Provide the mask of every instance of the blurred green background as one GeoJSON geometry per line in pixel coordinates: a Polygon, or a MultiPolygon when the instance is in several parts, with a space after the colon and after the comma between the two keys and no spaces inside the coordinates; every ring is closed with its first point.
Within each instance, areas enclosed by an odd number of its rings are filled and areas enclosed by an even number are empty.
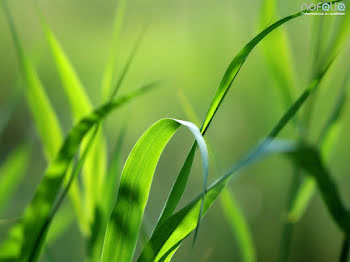
{"type": "MultiPolygon", "coordinates": [[[[127,123],[127,134],[123,149],[123,162],[140,135],[153,123],[162,118],[169,117],[189,120],[183,109],[180,97],[185,96],[192,105],[199,117],[203,119],[210,102],[229,63],[236,53],[259,32],[262,1],[203,0],[141,1],[128,2],[121,38],[116,71],[120,72],[144,24],[150,24],[121,91],[123,93],[155,80],[162,81],[159,88],[137,99],[109,117],[105,131],[108,135],[109,149],[112,150],[122,126],[127,123]]],[[[217,161],[210,163],[210,182],[230,168],[243,155],[267,134],[285,110],[274,78],[258,45],[245,63],[208,131],[206,138],[213,147],[217,161]]],[[[101,91],[100,84],[110,45],[116,1],[68,0],[38,1],[45,17],[73,63],[95,106],[99,104],[101,91]]],[[[231,190],[239,202],[249,224],[257,251],[258,261],[273,261],[277,259],[289,183],[292,175],[290,162],[284,156],[273,156],[244,170],[242,176],[230,184],[231,190]]],[[[16,0],[9,3],[22,40],[35,65],[66,133],[72,125],[67,101],[36,14],[32,1],[16,0]]],[[[342,238],[341,233],[331,219],[323,203],[317,193],[301,222],[297,224],[292,244],[290,261],[333,261],[338,257],[342,238]]],[[[32,196],[46,165],[42,150],[24,99],[21,99],[5,131],[0,138],[0,162],[20,142],[27,139],[34,144],[30,163],[25,180],[5,210],[0,213],[0,218],[17,218],[32,196]]],[[[192,248],[192,237],[187,239],[174,257],[173,261],[239,261],[239,251],[224,217],[218,201],[209,211],[201,226],[197,243],[192,248]]],[[[192,143],[192,136],[184,128],[168,145],[158,166],[146,211],[149,225],[153,225],[156,221],[173,182],[180,169],[192,143]]],[[[306,16],[295,19],[283,26],[288,33],[293,61],[291,67],[295,72],[294,100],[308,85],[312,69],[313,39],[313,22],[321,17],[306,16]]],[[[312,124],[311,141],[315,142],[321,127],[325,122],[349,67],[349,41],[320,87],[312,124]]],[[[4,13],[0,11],[0,109],[10,102],[16,89],[21,92],[19,69],[16,54],[4,13]]],[[[345,201],[350,203],[349,178],[349,152],[350,108],[346,107],[343,118],[344,125],[328,167],[335,175],[345,201]]],[[[80,237],[78,227],[73,223],[68,229],[49,249],[57,261],[82,261],[85,243],[80,237]]],[[[198,154],[182,204],[188,201],[201,190],[202,180],[200,160],[198,154]]],[[[302,0],[292,1],[279,1],[279,18],[299,11],[302,0]]],[[[296,138],[296,133],[291,124],[279,136],[286,138],[296,138]]],[[[326,44],[331,33],[330,27],[320,40],[326,44]]],[[[325,17],[325,24],[336,24],[338,18],[325,17]]],[[[275,19],[267,17],[265,26],[270,25],[275,19]]],[[[41,261],[49,261],[45,251],[41,261]]]]}

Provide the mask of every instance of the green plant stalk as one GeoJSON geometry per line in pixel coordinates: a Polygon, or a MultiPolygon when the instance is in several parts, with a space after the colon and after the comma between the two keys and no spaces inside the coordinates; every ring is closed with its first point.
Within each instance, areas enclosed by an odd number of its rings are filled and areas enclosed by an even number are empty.
{"type": "Polygon", "coordinates": [[[348,261],[350,246],[350,235],[348,234],[347,233],[344,237],[344,239],[342,245],[341,251],[339,259],[339,262],[346,262],[348,261]]]}

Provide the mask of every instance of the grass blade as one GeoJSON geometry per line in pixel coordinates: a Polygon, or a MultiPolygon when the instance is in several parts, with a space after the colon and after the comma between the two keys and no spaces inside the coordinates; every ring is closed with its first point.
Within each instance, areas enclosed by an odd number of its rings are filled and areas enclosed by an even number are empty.
{"type": "MultiPolygon", "coordinates": [[[[299,110],[313,91],[315,91],[331,65],[333,61],[332,59],[327,66],[320,73],[309,86],[290,107],[284,114],[273,128],[266,138],[261,143],[245,156],[224,175],[209,187],[208,192],[205,196],[203,210],[203,215],[207,211],[212,204],[235,173],[242,168],[255,162],[261,158],[273,152],[281,152],[290,151],[292,147],[290,146],[282,146],[282,147],[274,145],[273,140],[289,122],[299,110]]],[[[182,240],[190,234],[194,228],[193,226],[193,222],[195,211],[198,207],[198,197],[185,207],[173,215],[170,216],[157,226],[151,237],[150,241],[147,243],[140,256],[138,261],[157,261],[170,252],[175,246],[180,245],[182,240]]]]}
{"type": "Polygon", "coordinates": [[[124,166],[121,178],[117,201],[108,224],[104,244],[101,261],[103,262],[120,261],[132,261],[132,259],[138,236],[144,211],[148,198],[153,177],[159,159],[167,143],[179,128],[181,126],[187,127],[195,137],[199,145],[202,157],[204,181],[204,194],[206,191],[206,183],[208,172],[208,154],[205,142],[199,130],[193,123],[179,120],[169,119],[164,119],[157,122],[148,129],[140,138],[132,150],[124,166]]]}
{"type": "Polygon", "coordinates": [[[231,230],[236,237],[238,241],[241,251],[241,261],[246,262],[252,262],[256,261],[256,257],[255,248],[252,241],[248,226],[243,215],[241,211],[238,207],[239,205],[231,195],[229,190],[226,187],[222,192],[220,199],[221,201],[222,209],[224,212],[227,222],[230,226],[231,230]]]}
{"type": "MultiPolygon", "coordinates": [[[[337,140],[337,138],[341,128],[341,117],[344,110],[346,99],[346,89],[349,82],[350,78],[347,78],[344,83],[340,91],[339,95],[333,110],[322,131],[319,139],[319,143],[321,148],[321,153],[324,159],[328,159],[337,140]]],[[[300,186],[296,195],[294,198],[291,208],[288,214],[288,220],[293,223],[295,223],[300,220],[306,209],[314,193],[316,186],[314,178],[311,176],[306,176],[304,180],[300,186]]]]}
{"type": "Polygon", "coordinates": [[[336,185],[327,169],[325,167],[318,151],[314,148],[310,146],[306,145],[302,145],[294,152],[288,153],[291,157],[296,163],[299,166],[306,171],[315,178],[322,197],[333,219],[343,232],[346,233],[350,230],[349,214],[345,206],[342,201],[336,185]]]}
{"type": "Polygon", "coordinates": [[[29,163],[30,157],[30,148],[28,144],[22,144],[13,150],[7,157],[0,167],[0,212],[2,212],[11,198],[11,197],[18,187],[24,176],[26,172],[29,163]]]}
{"type": "MultiPolygon", "coordinates": [[[[273,74],[276,84],[279,89],[283,101],[285,106],[289,106],[292,102],[295,74],[291,54],[292,54],[287,34],[287,33],[282,26],[274,32],[263,42],[261,46],[267,63],[270,69],[273,74]]],[[[278,16],[277,11],[278,2],[275,0],[265,0],[263,4],[261,15],[261,25],[265,25],[268,20],[274,19],[278,16]]]]}
{"type": "Polygon", "coordinates": [[[116,60],[118,51],[120,34],[123,22],[127,0],[119,0],[117,6],[115,15],[114,26],[112,36],[112,42],[110,52],[107,59],[107,63],[104,72],[102,82],[102,101],[106,101],[110,95],[112,86],[113,76],[114,71],[116,66],[116,60]]]}
{"type": "MultiPolygon", "coordinates": [[[[40,11],[39,7],[37,7],[38,12],[44,32],[57,68],[58,72],[60,76],[65,93],[68,98],[73,118],[76,123],[78,121],[92,111],[92,106],[89,98],[73,66],[64,51],[61,45],[48,25],[44,17],[40,11]]],[[[83,179],[85,192],[85,204],[87,216],[87,221],[91,221],[93,216],[93,209],[97,198],[102,187],[106,170],[106,142],[101,131],[95,137],[96,141],[89,152],[85,166],[83,179]]],[[[83,141],[81,150],[85,151],[86,146],[91,136],[91,133],[83,141]]]]}
{"type": "Polygon", "coordinates": [[[44,147],[45,154],[48,159],[52,159],[54,157],[62,142],[62,132],[57,117],[47,96],[43,88],[37,73],[27,57],[17,34],[6,0],[1,0],[2,7],[6,15],[12,36],[18,56],[19,62],[26,88],[26,96],[28,104],[38,132],[44,147]]]}
{"type": "MultiPolygon", "coordinates": [[[[201,128],[201,133],[204,135],[216,113],[225,96],[242,66],[252,50],[253,50],[255,46],[271,32],[283,24],[294,18],[301,16],[301,12],[286,17],[276,22],[268,27],[255,37],[233,58],[223,77],[209,108],[201,128]]],[[[196,148],[196,144],[194,144],[190,151],[180,172],[172,188],[168,198],[165,204],[160,217],[155,228],[161,225],[174,211],[178,204],[185,189],[191,168],[196,148]]]]}
{"type": "Polygon", "coordinates": [[[50,164],[45,173],[43,180],[39,185],[33,198],[23,214],[21,221],[14,226],[10,231],[7,239],[0,248],[0,260],[13,261],[36,261],[38,257],[41,247],[35,244],[40,243],[39,238],[42,234],[42,230],[50,217],[53,207],[69,165],[77,151],[84,136],[97,124],[101,121],[113,110],[123,105],[139,95],[151,89],[154,85],[148,85],[124,96],[111,103],[108,103],[96,109],[89,115],[81,120],[69,133],[64,143],[60,149],[58,154],[50,164]]]}
{"type": "MultiPolygon", "coordinates": [[[[183,208],[171,216],[156,229],[150,240],[146,245],[137,261],[139,262],[152,261],[162,261],[168,257],[180,245],[182,240],[188,236],[196,227],[197,221],[197,217],[201,207],[201,203],[202,195],[199,195],[183,208]]],[[[295,148],[295,144],[288,142],[271,142],[268,144],[265,143],[254,155],[253,159],[250,153],[245,157],[228,172],[209,187],[204,198],[203,217],[210,207],[232,177],[239,169],[259,160],[260,159],[274,153],[289,152],[295,148]]]]}

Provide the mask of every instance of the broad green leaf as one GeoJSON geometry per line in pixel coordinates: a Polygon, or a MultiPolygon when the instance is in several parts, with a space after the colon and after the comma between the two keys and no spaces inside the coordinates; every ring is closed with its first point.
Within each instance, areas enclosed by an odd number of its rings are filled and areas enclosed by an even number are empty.
{"type": "MultiPolygon", "coordinates": [[[[65,93],[68,98],[74,122],[78,121],[92,111],[92,106],[88,96],[73,66],[69,60],[62,47],[52,31],[49,27],[39,9],[37,8],[39,17],[41,18],[41,23],[51,50],[58,72],[60,76],[65,93]]],[[[97,198],[102,189],[104,178],[106,171],[106,142],[101,131],[95,137],[96,141],[88,154],[84,170],[85,175],[83,177],[85,197],[85,202],[86,212],[88,217],[87,220],[90,221],[93,215],[93,209],[97,198]]],[[[82,151],[85,150],[87,142],[91,136],[91,134],[85,138],[82,145],[82,151]]]]}
{"type": "MultiPolygon", "coordinates": [[[[341,127],[341,119],[342,113],[344,109],[346,100],[346,88],[350,78],[347,78],[342,87],[340,91],[338,99],[336,102],[332,112],[323,129],[319,140],[319,144],[321,148],[321,153],[326,162],[329,158],[336,143],[341,127]]],[[[316,184],[314,178],[311,176],[306,176],[300,186],[292,203],[291,208],[288,214],[288,220],[293,223],[295,223],[300,220],[306,209],[314,193],[316,188],[316,184]]]]}
{"type": "MultiPolygon", "coordinates": [[[[255,46],[271,32],[283,24],[294,18],[301,16],[301,12],[288,16],[276,22],[264,30],[250,41],[233,59],[227,69],[222,79],[209,108],[201,128],[201,133],[204,135],[220,105],[243,64],[255,46]]],[[[177,206],[185,189],[191,168],[196,149],[196,144],[194,144],[190,151],[180,172],[173,186],[163,209],[161,215],[155,228],[156,228],[171,215],[177,206]]]]}
{"type": "MultiPolygon", "coordinates": [[[[155,230],[150,240],[146,245],[137,261],[163,261],[173,254],[175,250],[179,247],[183,239],[187,237],[195,228],[197,224],[197,219],[201,206],[202,195],[199,195],[183,208],[172,215],[155,230]]],[[[294,143],[287,141],[281,141],[275,142],[269,141],[269,143],[263,143],[237,163],[231,170],[221,177],[210,186],[209,186],[204,198],[203,217],[210,207],[232,177],[232,175],[242,168],[257,161],[262,158],[274,153],[288,152],[293,150],[296,147],[294,143]]]]}
{"type": "Polygon", "coordinates": [[[241,261],[248,262],[252,262],[256,261],[256,255],[255,250],[249,229],[249,228],[241,211],[237,202],[231,195],[230,191],[226,188],[223,190],[220,198],[223,212],[224,212],[226,220],[230,227],[233,233],[236,237],[238,241],[241,252],[241,261]]]}
{"type": "Polygon", "coordinates": [[[299,166],[306,171],[315,178],[318,188],[325,203],[335,223],[339,226],[341,230],[345,233],[349,232],[350,228],[350,215],[345,206],[339,194],[338,189],[329,172],[325,166],[324,167],[323,161],[318,151],[314,148],[310,146],[306,145],[302,145],[293,152],[288,153],[296,163],[299,166]]]}
{"type": "MultiPolygon", "coordinates": [[[[292,102],[293,95],[293,91],[295,79],[295,74],[293,64],[293,60],[291,56],[292,52],[289,43],[288,36],[286,31],[282,26],[269,35],[269,36],[262,44],[262,50],[264,54],[266,62],[267,62],[272,74],[276,85],[279,89],[285,106],[289,106],[292,102]]],[[[276,19],[278,16],[277,8],[278,4],[278,0],[264,0],[261,10],[260,24],[262,28],[268,23],[272,20],[276,19]]]]}
{"type": "Polygon", "coordinates": [[[0,248],[0,260],[13,261],[37,261],[41,248],[37,243],[42,243],[45,237],[45,233],[44,229],[48,227],[47,223],[51,223],[53,208],[69,166],[74,157],[77,152],[83,138],[93,127],[97,125],[113,110],[123,105],[153,87],[153,85],[149,85],[132,92],[120,98],[113,102],[104,105],[96,109],[89,115],[81,120],[68,134],[56,157],[49,165],[40,184],[39,185],[32,200],[24,212],[21,219],[10,231],[7,239],[0,248]]]}
{"type": "Polygon", "coordinates": [[[36,128],[43,144],[45,153],[48,159],[52,159],[55,155],[62,142],[62,132],[56,115],[42,85],[37,73],[27,57],[17,34],[14,23],[7,5],[7,1],[1,0],[1,3],[7,17],[8,22],[17,53],[20,67],[24,79],[26,96],[30,111],[36,125],[36,128]]]}
{"type": "Polygon", "coordinates": [[[103,101],[107,100],[110,95],[112,86],[114,72],[116,65],[117,56],[119,45],[121,28],[122,28],[123,21],[127,0],[118,0],[114,21],[114,24],[112,36],[111,48],[109,54],[107,58],[107,63],[103,74],[102,83],[102,99],[103,101]]]}
{"type": "MultiPolygon", "coordinates": [[[[204,185],[204,194],[206,191],[206,185],[208,173],[208,154],[205,142],[199,130],[193,123],[174,119],[162,119],[150,127],[140,138],[132,150],[125,164],[122,172],[117,201],[107,226],[101,261],[105,262],[120,261],[132,261],[133,256],[136,245],[144,211],[149,195],[152,181],[155,170],[160,157],[167,143],[179,128],[181,126],[185,126],[191,131],[198,143],[201,153],[203,167],[204,185]]],[[[197,220],[200,213],[198,211],[197,220]]]]}
{"type": "Polygon", "coordinates": [[[30,148],[28,144],[22,144],[13,150],[7,157],[0,167],[0,213],[4,209],[10,200],[16,190],[20,184],[27,170],[30,158],[30,148]]]}

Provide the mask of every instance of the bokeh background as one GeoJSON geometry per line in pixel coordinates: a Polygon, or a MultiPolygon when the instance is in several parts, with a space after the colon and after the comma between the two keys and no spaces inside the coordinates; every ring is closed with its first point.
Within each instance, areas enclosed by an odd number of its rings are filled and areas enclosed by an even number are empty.
{"type": "MultiPolygon", "coordinates": [[[[120,43],[116,72],[120,71],[144,25],[149,24],[148,29],[134,60],[120,93],[126,92],[152,81],[161,80],[159,88],[137,99],[109,117],[105,131],[108,136],[109,149],[112,150],[122,126],[127,124],[127,133],[123,149],[123,162],[139,137],[151,124],[164,117],[169,117],[189,120],[183,109],[183,95],[190,102],[199,118],[203,119],[210,102],[231,59],[259,30],[262,1],[206,0],[149,1],[135,0],[128,3],[120,43]]],[[[210,163],[210,181],[223,174],[266,135],[285,110],[274,79],[259,46],[250,55],[232,86],[205,137],[215,151],[216,161],[210,163]]],[[[116,0],[95,1],[89,0],[52,0],[38,2],[50,25],[73,63],[95,106],[99,104],[101,91],[100,84],[110,46],[116,0]]],[[[241,177],[230,184],[231,190],[238,201],[250,226],[259,261],[273,261],[277,259],[288,189],[292,174],[291,163],[284,156],[274,156],[245,169],[241,177]]],[[[32,1],[16,0],[9,3],[21,38],[38,71],[65,131],[69,130],[72,124],[67,100],[38,20],[32,1]]],[[[30,140],[34,148],[26,176],[7,208],[1,212],[0,218],[14,218],[19,216],[25,205],[29,202],[47,164],[24,98],[18,104],[5,131],[0,138],[0,162],[17,145],[24,140],[30,140]]],[[[333,261],[338,257],[342,238],[341,232],[332,221],[323,203],[317,193],[302,220],[296,226],[292,241],[290,261],[333,261]]],[[[203,220],[197,243],[192,248],[192,237],[187,239],[174,257],[173,261],[240,261],[238,248],[217,200],[203,220]]],[[[157,168],[146,213],[150,226],[156,222],[164,202],[189,150],[193,139],[187,130],[181,130],[168,145],[157,168]]],[[[283,26],[288,32],[293,63],[290,67],[295,73],[295,98],[308,86],[312,69],[313,39],[313,23],[321,17],[307,16],[298,18],[283,26]]],[[[349,67],[349,41],[321,85],[314,113],[310,138],[313,143],[318,136],[320,128],[326,120],[349,67]]],[[[0,109],[10,102],[16,89],[21,92],[19,68],[15,51],[5,16],[1,10],[0,20],[0,109]]],[[[343,198],[350,203],[349,154],[350,107],[344,110],[342,131],[329,163],[329,167],[340,187],[343,198]]],[[[85,244],[81,238],[76,224],[72,223],[63,235],[49,248],[56,261],[83,261],[85,244]]],[[[201,190],[202,180],[200,159],[197,155],[188,186],[180,206],[188,201],[201,190]]],[[[278,11],[280,18],[299,11],[302,0],[292,1],[279,1],[278,11]]],[[[290,123],[280,136],[284,138],[296,138],[295,130],[290,123]]],[[[328,30],[320,40],[326,42],[329,38],[328,30]]],[[[44,251],[41,261],[50,261],[44,251]]],[[[272,18],[266,18],[266,26],[273,22],[272,18]]],[[[324,23],[333,23],[335,19],[330,17],[324,23]]]]}

